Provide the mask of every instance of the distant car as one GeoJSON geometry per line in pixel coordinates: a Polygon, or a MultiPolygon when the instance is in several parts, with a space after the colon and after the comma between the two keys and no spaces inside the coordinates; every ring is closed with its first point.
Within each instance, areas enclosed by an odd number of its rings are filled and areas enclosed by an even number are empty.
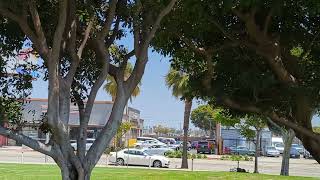
{"type": "MultiPolygon", "coordinates": [[[[174,150],[178,150],[176,151],[181,150],[183,149],[183,141],[176,141],[176,143],[174,144],[170,144],[169,147],[174,150]]],[[[187,145],[188,149],[186,150],[190,151],[191,149],[191,143],[189,142],[187,142],[187,145]]]]}
{"type": "Polygon", "coordinates": [[[297,149],[293,148],[291,148],[290,151],[290,158],[300,158],[300,153],[297,149]]]}
{"type": "MultiPolygon", "coordinates": [[[[86,141],[86,151],[88,151],[92,145],[94,143],[95,139],[88,138],[86,141]]],[[[77,143],[74,139],[72,142],[71,140],[71,145],[74,150],[76,151],[77,149],[77,143]]]]}
{"type": "Polygon", "coordinates": [[[224,147],[223,152],[223,154],[231,154],[231,148],[229,147],[224,147]]]}
{"type": "Polygon", "coordinates": [[[174,150],[166,145],[154,145],[152,146],[143,150],[146,150],[144,151],[151,155],[166,155],[166,153],[173,151],[174,151],[174,150]]]}
{"type": "Polygon", "coordinates": [[[309,151],[305,150],[303,154],[303,157],[306,159],[313,159],[313,157],[310,153],[309,151]]]}
{"type": "Polygon", "coordinates": [[[266,148],[266,156],[271,157],[279,157],[280,156],[280,152],[274,147],[273,146],[269,146],[267,147],[266,148]]]}
{"type": "Polygon", "coordinates": [[[198,141],[198,144],[196,149],[197,151],[197,153],[207,153],[211,154],[214,153],[214,144],[210,141],[206,141],[207,140],[203,141],[198,141]]]}
{"type": "Polygon", "coordinates": [[[146,148],[150,147],[154,145],[166,145],[165,143],[159,142],[161,141],[154,139],[156,140],[146,140],[142,142],[138,142],[133,145],[137,148],[146,148]]]}
{"type": "Polygon", "coordinates": [[[132,165],[149,166],[149,164],[153,167],[161,168],[162,167],[169,167],[170,162],[169,159],[163,156],[155,155],[151,155],[145,150],[130,148],[132,149],[124,149],[120,151],[117,152],[117,154],[114,152],[110,153],[109,161],[118,165],[123,165],[127,164],[132,165]]]}
{"type": "Polygon", "coordinates": [[[255,153],[255,151],[254,150],[250,150],[250,149],[244,146],[237,146],[239,147],[231,148],[231,154],[247,155],[254,155],[255,153]]]}
{"type": "Polygon", "coordinates": [[[297,149],[295,150],[299,151],[300,154],[303,154],[304,152],[304,147],[302,145],[296,144],[292,144],[291,147],[297,149]]]}
{"type": "Polygon", "coordinates": [[[284,150],[284,146],[283,143],[276,143],[274,146],[276,149],[277,150],[281,153],[279,154],[282,154],[284,150]]]}
{"type": "Polygon", "coordinates": [[[196,149],[197,145],[198,145],[198,141],[193,141],[191,144],[191,148],[194,149],[196,149]]]}

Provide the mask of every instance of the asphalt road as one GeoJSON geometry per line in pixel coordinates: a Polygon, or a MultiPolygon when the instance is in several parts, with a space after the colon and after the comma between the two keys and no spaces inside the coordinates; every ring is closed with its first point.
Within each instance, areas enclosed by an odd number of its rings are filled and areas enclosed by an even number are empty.
{"type": "MultiPolygon", "coordinates": [[[[54,163],[54,161],[49,157],[37,152],[29,150],[15,149],[0,149],[0,163],[29,163],[33,164],[54,163]]],[[[320,177],[320,166],[315,160],[311,159],[290,159],[290,175],[299,176],[305,176],[320,177]]],[[[232,168],[237,167],[237,161],[230,161],[214,159],[195,159],[193,162],[193,170],[221,171],[228,171],[232,168]]],[[[273,174],[278,175],[280,171],[281,165],[281,158],[263,157],[259,157],[259,172],[266,174],[273,174]]],[[[254,166],[254,161],[240,161],[240,167],[253,172],[254,166]]],[[[179,169],[181,163],[181,159],[172,158],[171,161],[170,169],[179,169]]],[[[112,166],[107,164],[107,156],[104,154],[98,163],[99,166],[112,166]]],[[[189,160],[189,168],[191,171],[193,161],[189,160]]],[[[217,156],[208,156],[212,158],[217,156]]]]}

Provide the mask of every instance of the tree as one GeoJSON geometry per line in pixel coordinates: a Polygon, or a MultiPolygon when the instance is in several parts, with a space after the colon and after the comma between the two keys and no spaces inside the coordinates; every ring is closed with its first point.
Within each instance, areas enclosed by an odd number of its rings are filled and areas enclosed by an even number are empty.
{"type": "MultiPolygon", "coordinates": [[[[107,93],[111,95],[112,99],[112,101],[114,101],[116,97],[117,89],[117,84],[113,76],[108,75],[107,78],[106,83],[104,87],[104,89],[107,93]]],[[[130,76],[133,70],[132,64],[128,62],[124,72],[124,80],[127,80],[130,76]]],[[[133,97],[137,97],[139,95],[141,90],[140,91],[141,81],[135,88],[132,93],[130,97],[130,102],[132,98],[133,97]]]]}
{"type": "Polygon", "coordinates": [[[274,122],[281,126],[294,130],[297,137],[302,141],[304,146],[320,164],[320,136],[312,131],[311,119],[319,107],[319,61],[318,57],[320,45],[318,35],[319,25],[318,20],[320,5],[317,1],[293,1],[289,0],[281,1],[201,1],[187,0],[173,11],[173,15],[165,19],[163,29],[158,34],[153,44],[157,50],[163,54],[175,57],[172,61],[174,67],[183,71],[189,75],[191,88],[197,97],[211,101],[211,103],[223,106],[239,114],[252,113],[270,118],[274,122]]]}
{"type": "Polygon", "coordinates": [[[270,120],[268,122],[268,127],[273,133],[280,134],[282,137],[284,144],[284,148],[282,156],[282,161],[280,175],[289,176],[289,167],[290,155],[290,151],[293,139],[295,136],[294,131],[291,129],[287,129],[276,124],[270,120]]]}
{"type": "Polygon", "coordinates": [[[221,109],[214,109],[209,105],[201,105],[192,111],[191,116],[191,122],[197,127],[201,129],[209,132],[210,136],[210,138],[214,138],[214,133],[215,127],[217,122],[219,122],[218,117],[219,119],[219,114],[221,111],[221,109]]]}
{"type": "Polygon", "coordinates": [[[156,125],[158,126],[153,127],[154,131],[158,136],[167,135],[171,132],[171,129],[167,127],[165,127],[161,125],[156,125]]]}
{"type": "Polygon", "coordinates": [[[255,160],[254,173],[259,173],[258,168],[258,158],[261,154],[261,150],[260,146],[261,136],[262,130],[267,126],[267,122],[265,118],[260,117],[256,116],[247,116],[244,120],[244,122],[239,125],[240,127],[240,133],[245,137],[248,139],[255,139],[255,160]]]}
{"type": "MultiPolygon", "coordinates": [[[[49,144],[45,144],[4,127],[0,126],[0,134],[6,136],[31,148],[52,157],[60,168],[63,180],[79,179],[88,180],[93,169],[116,132],[121,122],[125,106],[132,93],[141,80],[148,58],[148,47],[160,25],[162,18],[168,14],[177,0],[151,2],[147,1],[125,1],[121,0],[101,1],[80,1],[70,0],[48,1],[16,1],[2,0],[0,4],[0,22],[6,26],[10,25],[10,28],[0,30],[2,39],[9,39],[10,45],[17,49],[25,41],[29,41],[33,50],[37,52],[44,62],[42,69],[45,73],[43,78],[48,81],[48,110],[45,122],[51,135],[49,144]],[[85,150],[88,124],[97,92],[103,84],[108,74],[114,77],[118,86],[115,100],[109,120],[103,128],[87,153],[85,150]],[[71,102],[76,103],[79,108],[80,125],[77,142],[77,152],[75,153],[70,144],[68,126],[71,102]],[[127,32],[133,34],[134,49],[129,51],[125,49],[123,45],[116,44],[116,40],[122,39],[127,32]],[[135,60],[134,68],[129,78],[125,80],[124,73],[128,61],[133,56],[135,60]],[[117,45],[119,50],[117,54],[113,54],[109,48],[117,45]]],[[[8,54],[1,52],[1,59],[8,54]]]]}
{"type": "Polygon", "coordinates": [[[187,148],[188,136],[189,124],[190,114],[192,106],[192,102],[193,98],[190,94],[190,92],[188,86],[189,76],[184,74],[185,73],[176,70],[172,68],[171,67],[168,73],[165,78],[166,84],[169,88],[172,88],[172,95],[178,98],[179,97],[183,100],[185,105],[184,113],[183,132],[184,130],[183,140],[183,144],[182,161],[181,168],[187,169],[188,167],[188,161],[187,152],[188,146],[187,148]]]}

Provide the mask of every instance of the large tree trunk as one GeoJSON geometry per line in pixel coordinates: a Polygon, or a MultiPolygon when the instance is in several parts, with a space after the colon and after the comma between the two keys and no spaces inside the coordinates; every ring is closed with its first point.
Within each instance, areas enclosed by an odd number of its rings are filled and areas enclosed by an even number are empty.
{"type": "Polygon", "coordinates": [[[256,138],[255,153],[255,160],[254,169],[254,173],[259,173],[258,168],[258,158],[260,155],[260,143],[261,129],[259,129],[258,131],[257,129],[256,138]]]}
{"type": "Polygon", "coordinates": [[[181,168],[186,169],[188,169],[188,156],[187,158],[188,150],[187,152],[188,148],[187,146],[188,138],[189,122],[191,109],[192,107],[192,100],[188,99],[186,99],[185,102],[184,120],[183,130],[184,130],[183,144],[182,161],[181,168]]]}
{"type": "Polygon", "coordinates": [[[282,162],[280,175],[289,176],[289,169],[290,151],[292,142],[295,135],[294,131],[291,129],[289,129],[286,133],[282,133],[284,145],[284,149],[282,157],[282,162]]]}

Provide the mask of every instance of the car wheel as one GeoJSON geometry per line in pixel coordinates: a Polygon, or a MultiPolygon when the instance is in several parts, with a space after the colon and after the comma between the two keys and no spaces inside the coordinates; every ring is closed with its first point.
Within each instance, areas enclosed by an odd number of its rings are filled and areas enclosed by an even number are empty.
{"type": "Polygon", "coordinates": [[[192,149],[189,147],[188,150],[189,151],[192,149]]]}
{"type": "Polygon", "coordinates": [[[157,160],[156,159],[153,163],[153,167],[157,168],[161,168],[162,166],[162,165],[161,161],[157,160]]]}
{"type": "Polygon", "coordinates": [[[117,165],[123,166],[124,164],[124,159],[120,158],[118,158],[116,162],[117,165]]]}
{"type": "Polygon", "coordinates": [[[180,148],[178,147],[177,146],[176,151],[179,151],[180,148]]]}

